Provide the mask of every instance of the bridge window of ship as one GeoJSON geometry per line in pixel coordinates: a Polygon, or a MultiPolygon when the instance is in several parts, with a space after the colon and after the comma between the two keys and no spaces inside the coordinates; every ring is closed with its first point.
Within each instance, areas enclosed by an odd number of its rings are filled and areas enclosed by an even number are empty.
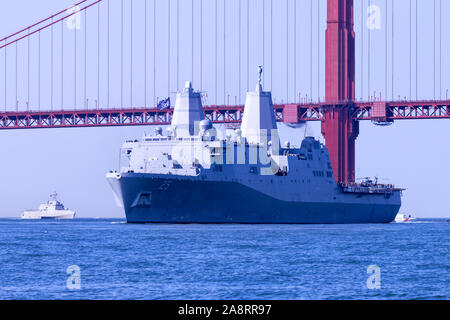
{"type": "Polygon", "coordinates": [[[324,177],[324,172],[322,171],[313,171],[313,175],[317,177],[324,177]]]}
{"type": "MultiPolygon", "coordinates": [[[[183,168],[178,162],[174,161],[173,163],[173,167],[171,168],[177,169],[181,169],[183,168]]],[[[166,166],[164,165],[163,165],[164,167],[166,166]]]]}

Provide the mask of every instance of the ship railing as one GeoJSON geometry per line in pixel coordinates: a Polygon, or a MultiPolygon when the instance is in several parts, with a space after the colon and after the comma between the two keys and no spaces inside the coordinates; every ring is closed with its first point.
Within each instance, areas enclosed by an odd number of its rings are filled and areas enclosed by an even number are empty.
{"type": "Polygon", "coordinates": [[[341,183],[340,186],[343,191],[343,192],[350,193],[359,193],[380,194],[392,194],[396,189],[394,185],[390,184],[377,184],[364,182],[362,183],[341,183]]]}

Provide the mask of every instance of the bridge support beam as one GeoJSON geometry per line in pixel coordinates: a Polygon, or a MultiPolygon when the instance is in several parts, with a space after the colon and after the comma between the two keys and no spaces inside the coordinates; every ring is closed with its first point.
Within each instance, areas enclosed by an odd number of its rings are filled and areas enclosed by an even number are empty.
{"type": "Polygon", "coordinates": [[[325,138],[336,180],[343,183],[354,181],[355,177],[355,141],[359,132],[359,125],[357,121],[352,120],[351,111],[355,95],[355,34],[353,30],[353,0],[328,0],[327,5],[326,55],[326,101],[328,105],[325,109],[322,124],[322,133],[325,138]]]}

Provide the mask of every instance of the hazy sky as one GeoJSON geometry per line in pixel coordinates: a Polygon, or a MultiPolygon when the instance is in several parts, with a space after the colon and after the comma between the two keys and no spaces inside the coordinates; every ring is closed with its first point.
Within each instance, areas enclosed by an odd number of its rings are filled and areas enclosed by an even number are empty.
{"type": "MultiPolygon", "coordinates": [[[[122,128],[83,128],[65,129],[7,130],[0,132],[1,168],[0,193],[2,197],[0,216],[17,218],[24,209],[34,208],[47,199],[49,194],[56,189],[65,205],[78,211],[78,217],[123,217],[123,212],[116,205],[104,175],[108,171],[117,169],[119,147],[124,140],[140,138],[144,131],[153,132],[153,127],[126,127],[122,128]]],[[[229,98],[232,104],[240,93],[242,102],[248,84],[252,90],[257,80],[256,66],[265,65],[265,89],[272,89],[275,101],[294,101],[299,94],[311,96],[311,68],[312,72],[312,97],[324,96],[324,37],[326,0],[320,1],[319,39],[317,33],[317,0],[313,7],[313,51],[310,50],[311,21],[310,0],[297,0],[297,32],[296,61],[294,65],[294,0],[289,0],[289,19],[286,19],[286,1],[274,0],[273,21],[273,73],[270,67],[270,0],[264,1],[265,23],[263,43],[261,0],[250,0],[250,16],[249,77],[247,81],[246,0],[242,0],[241,71],[241,89],[239,91],[238,0],[227,0],[226,13],[227,35],[224,48],[223,35],[223,0],[218,0],[218,63],[217,103],[221,104],[229,98]],[[288,53],[286,57],[286,22],[289,26],[288,53]],[[227,53],[225,83],[223,56],[224,49],[227,53]]],[[[359,177],[376,176],[387,179],[382,181],[405,187],[402,212],[422,217],[449,217],[448,200],[450,173],[446,168],[450,158],[450,143],[447,138],[450,133],[450,120],[428,120],[424,121],[398,121],[389,127],[377,127],[368,122],[361,122],[356,155],[356,172],[359,177]]],[[[144,0],[134,0],[133,94],[130,93],[130,37],[124,37],[124,94],[121,102],[118,62],[121,54],[111,49],[110,107],[130,106],[132,94],[134,106],[150,105],[156,96],[165,97],[193,78],[194,87],[200,90],[200,23],[199,18],[200,0],[194,0],[194,39],[191,38],[191,0],[180,0],[179,74],[177,83],[176,28],[176,0],[171,0],[170,85],[168,89],[167,1],[157,0],[157,51],[153,57],[153,0],[148,0],[147,65],[147,88],[144,84],[144,0]],[[156,60],[156,82],[153,86],[153,58],[156,60]],[[194,43],[194,74],[192,74],[192,43],[194,43]]],[[[439,33],[436,46],[436,74],[433,69],[433,1],[419,0],[418,88],[416,88],[415,9],[413,5],[411,73],[412,97],[423,99],[445,97],[445,90],[450,87],[449,70],[449,21],[442,21],[442,60],[439,56],[439,33]],[[442,61],[442,82],[438,62],[442,61]]],[[[368,92],[380,92],[385,98],[385,0],[370,0],[371,4],[380,7],[380,27],[370,31],[370,83],[368,68],[368,28],[364,27],[363,50],[361,55],[361,1],[355,0],[355,21],[357,68],[357,98],[367,99],[368,92]]],[[[410,97],[409,0],[395,0],[394,35],[394,97],[410,97]]],[[[69,7],[73,1],[59,0],[18,0],[5,3],[0,14],[0,36],[7,35],[57,11],[69,7]]],[[[101,73],[97,80],[96,11],[88,12],[87,62],[88,68],[86,97],[91,107],[99,89],[101,106],[106,106],[105,32],[101,33],[101,73]],[[101,89],[96,88],[100,79],[101,89]]],[[[214,0],[203,0],[203,63],[202,88],[208,95],[208,104],[215,104],[215,58],[214,0]]],[[[65,30],[64,107],[83,106],[83,71],[77,71],[77,94],[72,89],[73,31],[65,30]]],[[[42,81],[41,108],[48,110],[51,98],[45,86],[49,84],[48,36],[42,33],[42,81]]],[[[118,44],[120,27],[119,0],[111,0],[111,48],[118,44]]],[[[12,49],[8,52],[7,83],[7,110],[14,107],[14,63],[12,49]]],[[[389,6],[388,17],[388,71],[387,98],[392,96],[391,19],[389,6]]],[[[282,129],[282,139],[299,145],[303,134],[302,130],[282,129]]],[[[26,80],[19,78],[19,109],[26,106],[26,80]]],[[[83,65],[83,20],[78,35],[78,65],[83,65]]],[[[130,34],[129,22],[130,1],[125,1],[124,34],[130,34]]],[[[4,100],[4,64],[0,62],[0,108],[4,100]]],[[[31,107],[37,108],[37,84],[31,83],[31,107]]],[[[19,69],[26,69],[26,42],[19,55],[19,69]]],[[[321,140],[320,123],[310,123],[307,129],[321,140]]],[[[59,82],[56,78],[54,98],[56,108],[60,107],[59,82]]],[[[442,1],[442,16],[450,14],[450,2],[442,1]]],[[[59,58],[55,53],[55,74],[59,75],[59,58]]],[[[101,21],[105,23],[106,1],[101,10],[101,21]]],[[[436,27],[439,31],[439,6],[436,12],[436,27]]],[[[4,62],[4,51],[0,51],[0,60],[4,62]]]]}

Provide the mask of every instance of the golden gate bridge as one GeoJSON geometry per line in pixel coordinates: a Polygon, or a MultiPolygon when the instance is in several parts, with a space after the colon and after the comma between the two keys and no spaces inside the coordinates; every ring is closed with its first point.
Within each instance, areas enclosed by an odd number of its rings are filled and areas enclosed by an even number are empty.
{"type": "MultiPolygon", "coordinates": [[[[367,71],[367,98],[363,100],[363,35],[361,30],[360,98],[356,98],[356,66],[353,0],[327,0],[326,8],[321,1],[310,1],[310,48],[309,79],[310,91],[303,94],[297,91],[298,22],[295,16],[302,1],[286,0],[285,28],[274,32],[274,7],[283,1],[263,0],[258,7],[260,15],[253,15],[249,0],[237,0],[232,7],[224,1],[184,0],[171,1],[143,0],[85,0],[0,39],[0,50],[3,60],[4,110],[0,112],[0,129],[7,130],[16,129],[151,125],[169,125],[173,110],[157,108],[159,99],[157,95],[160,72],[167,75],[167,96],[171,96],[171,89],[177,90],[181,80],[180,69],[187,51],[179,42],[189,34],[191,46],[190,63],[192,79],[197,78],[200,90],[207,89],[214,94],[214,103],[204,107],[205,117],[216,123],[239,123],[242,117],[241,90],[245,79],[249,91],[250,55],[256,51],[269,71],[271,89],[273,85],[274,49],[285,53],[286,93],[282,102],[274,103],[274,112],[278,121],[290,124],[312,121],[320,121],[337,181],[345,183],[355,180],[355,141],[359,133],[359,121],[368,120],[380,125],[387,125],[396,120],[450,118],[450,102],[447,89],[443,99],[442,76],[442,0],[429,1],[427,5],[433,6],[433,58],[424,61],[433,65],[433,100],[418,100],[418,21],[419,10],[417,1],[409,0],[409,98],[395,98],[395,79],[394,50],[395,46],[394,1],[385,1],[385,97],[371,90],[371,66],[369,61],[367,71]],[[416,31],[415,80],[416,100],[412,99],[412,61],[413,9],[416,16],[415,25],[416,31]],[[261,34],[261,48],[251,48],[251,19],[259,21],[260,27],[255,30],[261,34]],[[313,98],[313,36],[317,37],[317,97],[313,98]],[[392,41],[390,69],[391,77],[391,97],[388,99],[388,40],[392,41]],[[231,104],[227,86],[232,77],[238,88],[238,93],[231,104]],[[236,40],[237,58],[228,58],[227,43],[236,40]],[[321,12],[327,8],[326,37],[322,37],[321,12]],[[274,37],[286,37],[286,48],[274,47],[274,37]],[[206,46],[210,47],[212,67],[206,68],[207,53],[206,46]],[[315,21],[317,34],[313,35],[313,3],[318,14],[315,21]],[[320,61],[320,39],[325,43],[324,61],[320,61]],[[157,52],[163,49],[167,61],[162,66],[157,52]],[[191,26],[181,23],[180,17],[190,15],[191,26]],[[223,103],[218,104],[219,84],[223,86],[223,103]],[[238,20],[234,34],[230,30],[230,19],[238,20]],[[320,97],[321,81],[325,81],[325,97],[320,97]],[[390,39],[388,33],[388,10],[390,5],[390,39]],[[321,80],[321,64],[325,75],[321,80]],[[224,55],[219,55],[219,46],[224,55]]],[[[369,13],[375,1],[367,0],[366,8],[361,0],[360,30],[364,22],[364,8],[369,13]]],[[[367,58],[370,62],[370,31],[367,35],[367,58]]]]}

